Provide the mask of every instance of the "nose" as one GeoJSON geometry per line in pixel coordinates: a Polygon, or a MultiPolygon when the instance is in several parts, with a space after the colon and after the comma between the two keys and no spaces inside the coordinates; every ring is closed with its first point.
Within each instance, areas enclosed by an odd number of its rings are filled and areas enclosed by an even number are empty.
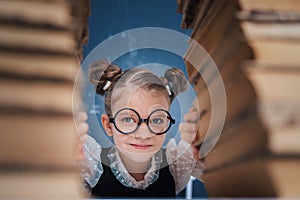
{"type": "Polygon", "coordinates": [[[134,137],[138,138],[142,138],[143,139],[152,137],[153,135],[150,131],[146,123],[147,122],[142,122],[139,127],[137,131],[133,133],[134,137]]]}

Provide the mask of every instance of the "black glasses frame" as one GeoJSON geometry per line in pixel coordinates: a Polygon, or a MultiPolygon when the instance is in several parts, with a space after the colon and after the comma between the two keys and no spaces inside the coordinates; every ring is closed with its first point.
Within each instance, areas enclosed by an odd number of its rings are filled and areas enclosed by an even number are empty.
{"type": "Polygon", "coordinates": [[[173,119],[171,115],[167,110],[163,109],[158,109],[153,111],[149,114],[148,118],[144,119],[140,117],[139,113],[135,110],[131,108],[122,108],[124,109],[120,109],[115,115],[116,116],[121,112],[125,110],[129,110],[132,111],[137,115],[139,119],[136,129],[135,129],[132,131],[128,132],[124,132],[120,130],[117,126],[115,122],[115,117],[111,118],[109,118],[109,122],[114,124],[114,126],[120,133],[125,134],[130,134],[136,131],[137,131],[143,121],[144,122],[148,125],[147,126],[151,133],[155,134],[156,135],[160,135],[164,134],[170,129],[173,124],[175,124],[175,119],[173,119]],[[167,113],[168,114],[168,118],[170,121],[169,126],[164,132],[158,133],[153,132],[149,126],[149,120],[152,114],[158,111],[163,111],[167,113]]]}

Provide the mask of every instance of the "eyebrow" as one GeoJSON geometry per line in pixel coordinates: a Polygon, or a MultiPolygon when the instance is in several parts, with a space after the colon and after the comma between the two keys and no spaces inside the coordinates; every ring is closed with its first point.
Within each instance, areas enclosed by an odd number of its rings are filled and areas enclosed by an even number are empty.
{"type": "Polygon", "coordinates": [[[167,115],[165,114],[155,114],[152,116],[159,117],[167,117],[167,115]]]}
{"type": "Polygon", "coordinates": [[[127,112],[129,113],[119,113],[118,115],[122,116],[126,115],[137,116],[136,113],[130,112],[132,113],[127,112]]]}

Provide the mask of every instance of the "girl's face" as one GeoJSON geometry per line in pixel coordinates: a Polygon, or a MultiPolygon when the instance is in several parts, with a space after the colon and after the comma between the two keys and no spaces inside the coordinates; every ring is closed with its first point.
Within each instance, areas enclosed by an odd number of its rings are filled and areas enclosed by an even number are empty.
{"type": "MultiPolygon", "coordinates": [[[[116,146],[123,156],[125,156],[137,162],[143,162],[149,160],[162,146],[164,142],[165,138],[165,134],[159,135],[153,135],[148,128],[146,123],[142,122],[139,128],[134,132],[130,134],[122,134],[115,128],[113,124],[108,122],[108,116],[103,114],[102,119],[103,126],[106,130],[108,135],[112,136],[114,140],[116,146]]],[[[138,112],[141,118],[146,119],[154,111],[158,109],[162,109],[169,110],[169,102],[166,96],[157,92],[149,91],[142,89],[138,89],[130,95],[128,94],[120,99],[114,102],[112,106],[112,112],[114,117],[116,113],[120,110],[124,108],[129,108],[133,109],[138,112]]]]}

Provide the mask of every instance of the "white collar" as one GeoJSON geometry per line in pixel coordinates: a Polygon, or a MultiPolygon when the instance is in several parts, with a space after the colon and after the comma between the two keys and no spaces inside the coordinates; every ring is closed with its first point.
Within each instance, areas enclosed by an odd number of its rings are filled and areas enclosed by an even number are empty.
{"type": "Polygon", "coordinates": [[[148,170],[144,177],[144,180],[140,181],[137,181],[129,174],[121,160],[119,153],[117,149],[113,147],[109,151],[107,155],[110,160],[110,168],[117,180],[123,184],[124,186],[136,188],[145,190],[146,188],[157,180],[159,175],[160,164],[162,163],[162,150],[160,150],[152,157],[150,170],[148,170]]]}

